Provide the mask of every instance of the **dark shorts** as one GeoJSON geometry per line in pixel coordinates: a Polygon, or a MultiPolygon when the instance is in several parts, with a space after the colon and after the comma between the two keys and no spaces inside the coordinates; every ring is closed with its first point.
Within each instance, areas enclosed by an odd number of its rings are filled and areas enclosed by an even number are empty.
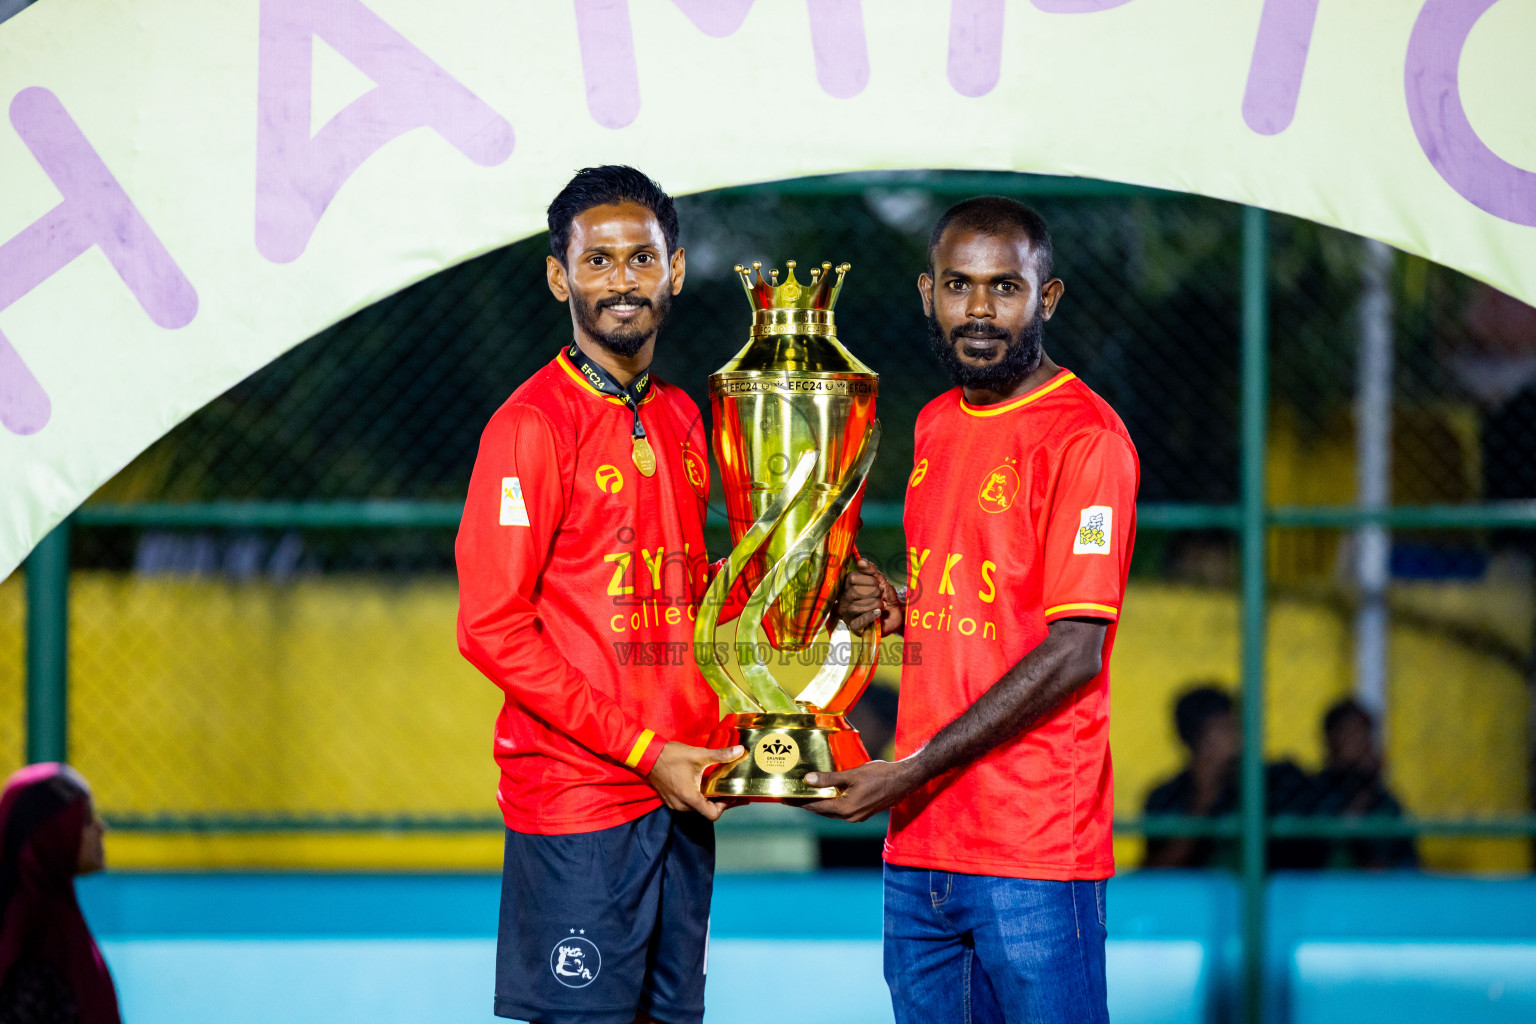
{"type": "Polygon", "coordinates": [[[660,808],[631,822],[595,832],[547,836],[506,831],[496,973],[495,1015],[547,1024],[629,1024],[642,1014],[669,1024],[702,1023],[710,904],[714,867],[714,826],[699,815],[660,808]]]}

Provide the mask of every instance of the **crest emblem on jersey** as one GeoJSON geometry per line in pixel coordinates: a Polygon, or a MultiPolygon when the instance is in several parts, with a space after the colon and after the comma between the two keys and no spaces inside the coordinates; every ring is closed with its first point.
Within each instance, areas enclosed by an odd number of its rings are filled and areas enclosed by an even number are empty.
{"type": "Polygon", "coordinates": [[[595,481],[599,489],[610,494],[615,494],[622,490],[624,485],[624,479],[621,471],[615,466],[611,464],[603,464],[598,467],[595,473],[595,481]]]}
{"type": "Polygon", "coordinates": [[[690,484],[701,498],[707,498],[709,487],[709,477],[707,461],[701,452],[684,443],[682,447],[684,470],[690,484]]]}
{"type": "Polygon", "coordinates": [[[920,484],[925,477],[929,466],[928,459],[924,458],[917,463],[909,477],[909,488],[914,488],[920,484]]]}
{"type": "Polygon", "coordinates": [[[505,526],[515,526],[530,527],[530,522],[527,513],[526,504],[519,477],[502,478],[500,503],[499,524],[505,526]]]}
{"type": "Polygon", "coordinates": [[[581,935],[572,934],[556,943],[550,954],[550,966],[555,979],[564,986],[570,988],[584,988],[595,980],[601,970],[601,954],[595,943],[581,935]]]}
{"type": "Polygon", "coordinates": [[[1113,511],[1109,506],[1091,506],[1081,510],[1080,525],[1073,544],[1073,554],[1109,554],[1113,511]]]}
{"type": "Polygon", "coordinates": [[[1011,465],[1003,464],[989,472],[984,478],[978,494],[978,503],[983,510],[990,513],[1001,513],[1011,508],[1017,496],[1020,486],[1020,480],[1016,470],[1011,465]]]}

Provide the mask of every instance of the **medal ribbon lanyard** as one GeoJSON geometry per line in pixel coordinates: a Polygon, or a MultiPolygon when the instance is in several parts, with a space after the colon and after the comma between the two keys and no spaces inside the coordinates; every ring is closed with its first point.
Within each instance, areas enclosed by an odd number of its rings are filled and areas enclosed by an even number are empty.
{"type": "Polygon", "coordinates": [[[640,414],[639,407],[652,385],[649,369],[639,374],[628,388],[620,386],[610,373],[589,358],[573,343],[567,350],[568,357],[592,387],[605,395],[619,398],[633,414],[632,440],[635,451],[634,457],[637,465],[647,477],[654,471],[654,458],[640,414]],[[646,467],[647,462],[650,466],[650,471],[646,467]]]}

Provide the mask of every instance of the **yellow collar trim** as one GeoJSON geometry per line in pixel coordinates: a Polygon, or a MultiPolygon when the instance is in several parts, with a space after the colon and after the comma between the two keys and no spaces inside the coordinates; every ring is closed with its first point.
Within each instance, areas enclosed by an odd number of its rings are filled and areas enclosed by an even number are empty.
{"type": "Polygon", "coordinates": [[[975,406],[967,403],[962,394],[960,398],[960,405],[963,411],[972,416],[985,417],[1000,415],[1035,401],[1077,378],[1071,370],[1064,370],[1055,377],[1023,396],[1005,403],[988,406],[975,406]]]}

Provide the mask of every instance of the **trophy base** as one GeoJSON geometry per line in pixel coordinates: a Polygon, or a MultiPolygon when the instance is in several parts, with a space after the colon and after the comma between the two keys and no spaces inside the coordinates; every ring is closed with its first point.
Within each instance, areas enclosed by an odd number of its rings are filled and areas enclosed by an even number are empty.
{"type": "Polygon", "coordinates": [[[705,780],[703,790],[705,797],[731,797],[757,801],[791,801],[836,797],[837,788],[808,786],[803,779],[807,773],[843,770],[867,763],[870,759],[860,737],[842,714],[796,713],[735,713],[722,720],[712,733],[707,744],[715,748],[743,745],[748,755],[732,765],[715,769],[705,780]]]}

